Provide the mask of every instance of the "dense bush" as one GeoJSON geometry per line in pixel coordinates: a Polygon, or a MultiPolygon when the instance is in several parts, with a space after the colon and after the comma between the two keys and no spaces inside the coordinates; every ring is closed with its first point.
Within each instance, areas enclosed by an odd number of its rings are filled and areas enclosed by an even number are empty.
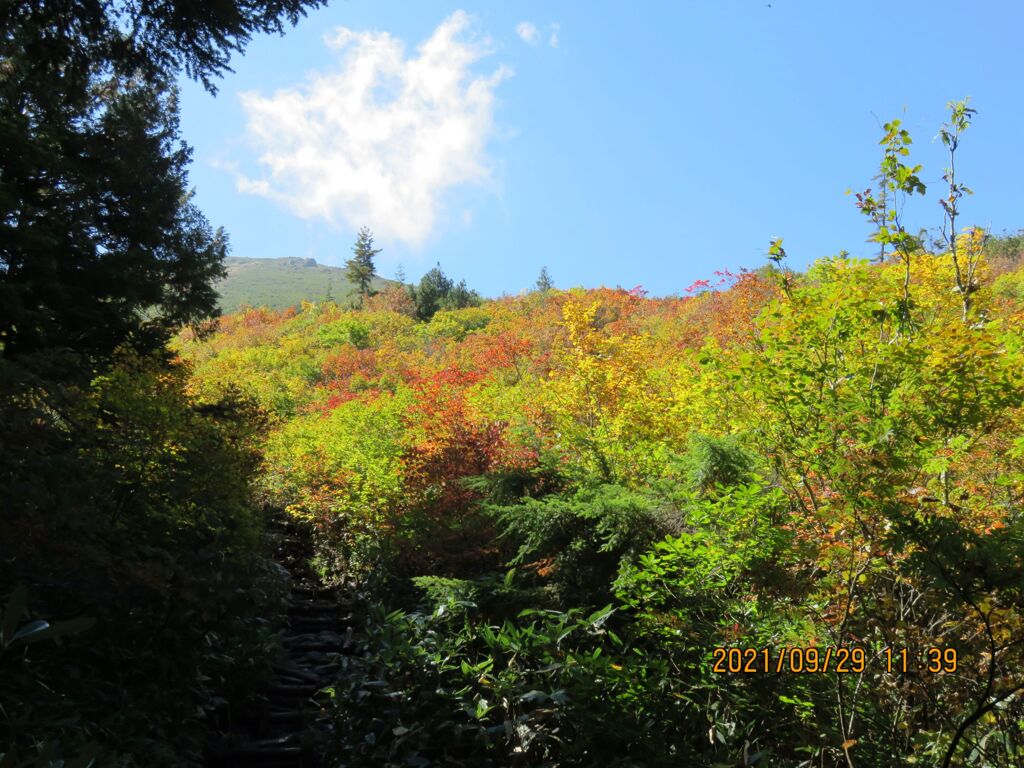
{"type": "Polygon", "coordinates": [[[142,765],[179,765],[200,759],[208,714],[247,695],[260,680],[274,639],[262,616],[273,616],[283,583],[263,552],[260,521],[250,494],[249,477],[256,464],[255,444],[257,419],[242,399],[197,403],[184,396],[185,369],[129,355],[74,396],[27,385],[12,392],[2,412],[5,421],[4,532],[0,540],[0,596],[23,590],[27,600],[7,613],[10,626],[72,618],[89,618],[90,628],[60,640],[7,651],[0,658],[4,682],[0,698],[0,740],[26,760],[46,745],[96,743],[107,760],[142,765]]]}
{"type": "Polygon", "coordinates": [[[580,489],[571,494],[547,496],[541,499],[526,498],[519,504],[491,508],[491,513],[497,517],[502,535],[518,544],[517,552],[509,563],[519,566],[526,564],[549,580],[566,599],[587,604],[607,599],[610,595],[610,587],[622,559],[639,555],[678,524],[673,513],[659,499],[615,485],[602,485],[580,489]]]}

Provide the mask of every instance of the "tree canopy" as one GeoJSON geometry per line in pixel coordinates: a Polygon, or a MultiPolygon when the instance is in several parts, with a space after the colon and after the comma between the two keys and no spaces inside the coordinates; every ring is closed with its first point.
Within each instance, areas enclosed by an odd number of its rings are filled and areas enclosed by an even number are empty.
{"type": "Polygon", "coordinates": [[[89,355],[106,355],[125,342],[142,351],[158,348],[172,328],[213,314],[216,296],[211,283],[220,276],[228,241],[222,231],[214,231],[190,200],[187,173],[190,151],[179,135],[177,97],[171,84],[181,68],[213,90],[213,80],[227,70],[230,54],[241,51],[255,32],[280,32],[319,0],[215,3],[55,1],[10,4],[0,19],[0,302],[0,355],[25,361],[43,350],[62,349],[89,355]]]}

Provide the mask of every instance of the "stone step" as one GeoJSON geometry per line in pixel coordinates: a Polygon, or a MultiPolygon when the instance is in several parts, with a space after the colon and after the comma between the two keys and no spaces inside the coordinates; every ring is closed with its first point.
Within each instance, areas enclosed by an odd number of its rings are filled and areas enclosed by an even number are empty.
{"type": "Polygon", "coordinates": [[[311,679],[305,675],[301,677],[294,675],[279,675],[277,679],[278,684],[289,686],[314,686],[318,689],[324,687],[328,682],[326,678],[321,678],[311,679]]]}
{"type": "Polygon", "coordinates": [[[336,650],[342,646],[344,639],[342,635],[333,631],[322,630],[317,632],[299,632],[286,635],[283,640],[283,643],[286,648],[303,645],[314,644],[332,647],[336,650]]]}
{"type": "Polygon", "coordinates": [[[267,747],[243,745],[215,756],[209,765],[221,768],[313,768],[319,763],[312,753],[298,746],[267,747]]]}
{"type": "Polygon", "coordinates": [[[296,725],[300,725],[305,721],[306,717],[302,711],[297,709],[283,710],[273,711],[267,714],[264,718],[267,724],[273,726],[296,725]]]}
{"type": "Polygon", "coordinates": [[[313,615],[302,612],[293,613],[289,611],[289,621],[293,626],[297,623],[301,623],[305,625],[321,626],[328,628],[337,626],[340,622],[340,617],[333,615],[313,614],[313,615]]]}
{"type": "Polygon", "coordinates": [[[290,645],[290,650],[297,655],[305,655],[311,653],[320,653],[324,654],[333,653],[341,653],[342,647],[335,643],[328,643],[317,641],[304,641],[290,645]]]}
{"type": "Polygon", "coordinates": [[[297,650],[295,654],[292,658],[295,663],[303,665],[303,667],[319,673],[325,669],[336,669],[339,664],[343,654],[337,649],[333,649],[329,651],[310,650],[306,651],[297,650]]]}
{"type": "Polygon", "coordinates": [[[340,609],[339,605],[336,601],[330,600],[304,599],[300,600],[294,598],[288,612],[307,612],[313,614],[336,614],[340,609]]]}
{"type": "Polygon", "coordinates": [[[281,663],[273,665],[272,669],[280,678],[290,677],[295,679],[302,680],[309,684],[318,684],[324,680],[322,676],[307,668],[301,667],[296,664],[290,664],[281,663]]]}
{"type": "Polygon", "coordinates": [[[267,691],[267,695],[272,699],[304,699],[309,697],[318,691],[322,687],[318,684],[306,683],[300,683],[292,684],[281,682],[277,682],[270,685],[267,691]]]}
{"type": "Polygon", "coordinates": [[[325,597],[335,593],[327,587],[317,585],[313,585],[303,582],[292,585],[292,595],[305,595],[311,597],[325,597]]]}

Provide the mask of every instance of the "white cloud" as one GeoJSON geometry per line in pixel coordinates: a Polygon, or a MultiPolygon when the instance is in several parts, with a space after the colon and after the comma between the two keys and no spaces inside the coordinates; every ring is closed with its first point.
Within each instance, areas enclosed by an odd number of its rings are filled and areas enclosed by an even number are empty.
{"type": "Polygon", "coordinates": [[[559,37],[560,25],[557,23],[553,23],[549,26],[551,30],[549,38],[549,45],[553,48],[558,48],[559,44],[559,37]]]}
{"type": "Polygon", "coordinates": [[[532,22],[524,21],[518,24],[516,28],[517,35],[526,43],[530,45],[535,45],[539,42],[540,33],[537,27],[532,22]]]}
{"type": "Polygon", "coordinates": [[[306,83],[265,96],[252,91],[241,95],[251,137],[259,148],[259,162],[266,168],[262,178],[238,177],[238,190],[276,200],[302,218],[369,226],[382,239],[392,238],[414,245],[422,243],[434,229],[446,190],[463,185],[487,183],[492,178],[485,146],[492,132],[496,86],[513,72],[503,65],[486,76],[472,72],[473,65],[490,54],[487,39],[480,41],[472,34],[472,18],[458,10],[442,22],[414,54],[406,57],[403,42],[384,32],[357,32],[341,26],[323,37],[327,46],[339,52],[338,68],[313,74],[306,83]]]}

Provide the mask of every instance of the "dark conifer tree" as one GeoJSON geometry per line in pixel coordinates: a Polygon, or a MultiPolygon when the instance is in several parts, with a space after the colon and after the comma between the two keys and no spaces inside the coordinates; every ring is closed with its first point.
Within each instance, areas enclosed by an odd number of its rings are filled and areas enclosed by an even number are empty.
{"type": "Polygon", "coordinates": [[[376,275],[374,258],[382,250],[373,248],[374,240],[372,233],[367,227],[362,227],[359,232],[356,242],[353,247],[353,257],[346,261],[346,276],[351,284],[356,288],[360,297],[362,298],[372,295],[372,280],[376,275]]]}
{"type": "Polygon", "coordinates": [[[256,32],[278,32],[322,0],[0,0],[0,610],[5,612],[3,645],[10,644],[11,628],[30,618],[24,601],[7,597],[28,594],[32,612],[44,617],[84,615],[96,620],[88,638],[33,657],[18,652],[2,654],[0,748],[10,764],[94,764],[62,740],[106,742],[97,764],[182,765],[193,763],[202,739],[204,693],[194,683],[214,655],[227,660],[243,637],[221,620],[237,612],[228,606],[231,579],[257,572],[258,521],[252,513],[245,436],[255,421],[242,400],[227,398],[206,412],[185,397],[182,368],[159,358],[173,329],[214,314],[227,243],[191,202],[186,170],[191,154],[179,135],[176,81],[182,69],[213,92],[213,82],[256,32]],[[224,641],[211,648],[212,625],[224,641]],[[174,565],[154,576],[156,562],[174,565]]]}
{"type": "Polygon", "coordinates": [[[415,302],[417,320],[429,321],[439,309],[459,309],[480,304],[481,298],[477,292],[468,288],[464,280],[457,284],[443,272],[439,263],[421,278],[418,286],[410,288],[410,294],[415,302]]]}
{"type": "Polygon", "coordinates": [[[56,357],[78,362],[61,366],[65,373],[90,369],[81,358],[98,360],[125,343],[142,352],[160,348],[172,327],[214,314],[217,296],[212,284],[221,274],[227,243],[190,202],[186,171],[191,152],[178,135],[177,97],[171,85],[182,68],[213,91],[212,81],[228,69],[229,54],[242,50],[254,32],[280,31],[320,0],[202,3],[168,0],[156,2],[81,0],[40,0],[24,3],[3,3],[0,12],[0,238],[0,360],[45,368],[53,375],[56,357]]]}
{"type": "Polygon", "coordinates": [[[546,266],[543,266],[536,283],[536,290],[543,292],[549,291],[554,288],[554,284],[546,266]]]}

